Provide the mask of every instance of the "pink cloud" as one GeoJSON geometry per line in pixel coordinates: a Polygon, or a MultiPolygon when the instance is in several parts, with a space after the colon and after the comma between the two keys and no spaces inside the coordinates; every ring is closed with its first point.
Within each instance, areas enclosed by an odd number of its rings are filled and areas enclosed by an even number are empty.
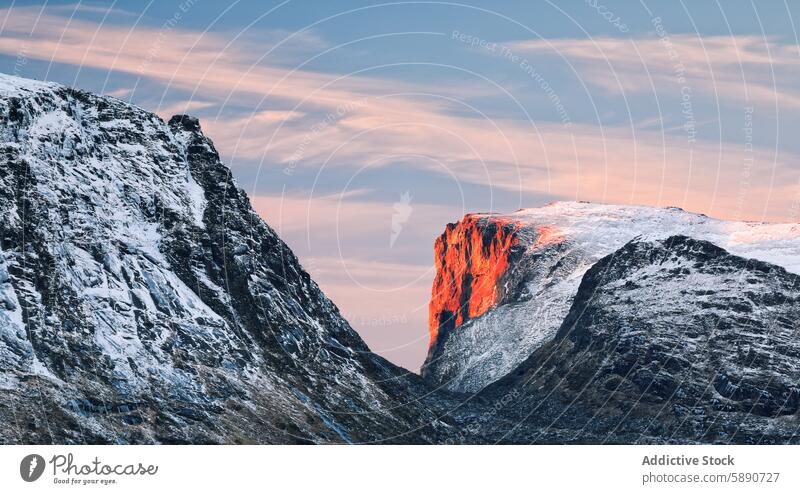
{"type": "Polygon", "coordinates": [[[714,98],[718,97],[742,104],[748,101],[772,103],[778,102],[783,107],[800,107],[800,94],[797,89],[800,78],[796,71],[791,75],[798,62],[797,45],[781,44],[770,38],[744,35],[728,36],[700,36],[685,34],[670,35],[664,32],[657,32],[645,37],[633,38],[615,38],[601,37],[584,39],[528,40],[509,44],[510,48],[520,54],[555,55],[564,57],[578,66],[580,75],[592,84],[613,93],[624,92],[648,92],[653,90],[652,82],[675,84],[680,74],[687,79],[685,83],[695,91],[714,98]],[[773,70],[785,70],[785,74],[773,79],[773,70]]]}
{"type": "MultiPolygon", "coordinates": [[[[46,13],[40,17],[33,36],[27,37],[40,12],[31,8],[14,8],[9,14],[0,50],[10,54],[24,46],[27,56],[112,70],[124,70],[196,92],[201,103],[225,98],[244,105],[258,98],[285,102],[283,107],[243,118],[204,121],[204,126],[229,159],[243,158],[318,168],[343,163],[366,163],[388,157],[407,157],[419,167],[452,176],[457,180],[497,187],[500,192],[520,190],[547,193],[580,199],[627,203],[676,204],[714,215],[783,219],[795,194],[795,180],[783,163],[797,160],[793,155],[774,156],[774,150],[753,149],[756,174],[744,170],[741,148],[702,141],[690,146],[679,137],[665,135],[661,130],[575,125],[568,128],[558,124],[487,118],[460,100],[440,93],[421,95],[427,91],[398,82],[360,76],[345,77],[299,69],[253,63],[252,46],[227,39],[224,35],[174,29],[131,28],[73,20],[46,13]],[[312,108],[324,112],[318,121],[309,116],[312,108]],[[739,207],[743,193],[752,198],[739,207]],[[451,112],[458,107],[467,117],[451,112]],[[745,185],[741,176],[750,173],[745,185]]],[[[704,50],[698,50],[699,39],[686,36],[672,36],[670,42],[689,72],[700,78],[708,76],[708,59],[716,66],[717,91],[731,95],[738,91],[736,64],[791,66],[794,56],[790,48],[772,43],[767,54],[763,40],[752,37],[703,37],[704,50]]],[[[630,42],[648,56],[650,72],[669,79],[672,71],[662,58],[670,56],[658,39],[623,40],[603,38],[591,40],[526,41],[515,44],[514,49],[528,52],[559,51],[569,58],[586,62],[593,81],[599,85],[610,79],[598,61],[608,59],[633,89],[642,89],[641,62],[631,55],[630,42]]],[[[768,98],[775,93],[760,80],[747,84],[752,97],[768,98]]],[[[794,94],[780,93],[781,101],[793,102],[794,94]]],[[[198,108],[196,103],[186,103],[186,109],[198,108]]]]}

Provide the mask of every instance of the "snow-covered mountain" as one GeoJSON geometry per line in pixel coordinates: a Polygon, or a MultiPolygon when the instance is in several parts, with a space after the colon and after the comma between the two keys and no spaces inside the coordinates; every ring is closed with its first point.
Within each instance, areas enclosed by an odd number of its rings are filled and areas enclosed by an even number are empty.
{"type": "Polygon", "coordinates": [[[102,97],[54,84],[0,76],[0,306],[0,443],[197,442],[323,443],[334,442],[432,442],[451,428],[417,398],[428,392],[418,379],[372,353],[302,268],[295,256],[254,211],[194,117],[176,116],[167,123],[155,115],[112,98],[102,97]]]}
{"type": "Polygon", "coordinates": [[[800,277],[777,265],[736,256],[711,243],[680,235],[661,240],[634,240],[594,264],[583,277],[567,315],[553,339],[542,345],[518,368],[481,392],[480,398],[497,406],[493,420],[483,420],[473,428],[496,441],[528,443],[555,442],[673,443],[702,442],[737,443],[797,443],[800,430],[800,327],[800,277]]]}
{"type": "Polygon", "coordinates": [[[711,242],[736,255],[765,261],[785,268],[792,273],[800,273],[800,225],[723,221],[673,208],[664,209],[639,206],[619,206],[572,202],[556,202],[541,208],[520,210],[512,214],[474,214],[465,216],[461,222],[449,225],[435,244],[436,275],[430,307],[431,347],[422,374],[430,382],[456,391],[475,392],[512,371],[538,348],[553,338],[569,311],[584,274],[600,259],[614,252],[634,238],[662,239],[676,234],[711,242]]]}

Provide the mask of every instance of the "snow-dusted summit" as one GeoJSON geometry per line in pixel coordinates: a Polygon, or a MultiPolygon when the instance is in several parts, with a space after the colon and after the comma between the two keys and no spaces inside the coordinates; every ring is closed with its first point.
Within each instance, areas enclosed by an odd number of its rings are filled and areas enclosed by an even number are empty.
{"type": "Polygon", "coordinates": [[[258,216],[194,118],[179,115],[164,123],[158,116],[115,99],[97,96],[58,85],[0,75],[0,398],[0,443],[169,443],[430,442],[449,427],[417,400],[418,379],[373,354],[304,271],[291,251],[258,216]]]}
{"type": "Polygon", "coordinates": [[[720,220],[674,208],[605,205],[579,202],[556,202],[540,208],[520,210],[511,214],[470,214],[458,223],[449,225],[435,245],[437,271],[430,308],[432,345],[422,373],[428,381],[453,390],[475,392],[512,371],[539,347],[552,339],[568,313],[584,273],[600,259],[614,252],[633,239],[646,240],[681,235],[710,242],[738,256],[756,259],[786,268],[789,272],[800,273],[800,225],[720,220]]]}
{"type": "Polygon", "coordinates": [[[597,262],[585,273],[567,315],[553,339],[544,344],[512,372],[482,390],[478,398],[494,405],[494,420],[484,420],[475,429],[499,442],[658,443],[786,444],[800,441],[800,363],[800,277],[777,265],[735,255],[707,241],[678,235],[659,240],[634,240],[597,262]]]}

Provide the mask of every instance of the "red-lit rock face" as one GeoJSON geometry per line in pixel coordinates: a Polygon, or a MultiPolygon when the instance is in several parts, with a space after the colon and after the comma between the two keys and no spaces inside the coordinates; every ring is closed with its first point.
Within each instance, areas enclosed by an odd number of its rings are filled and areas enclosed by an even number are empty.
{"type": "MultiPolygon", "coordinates": [[[[536,351],[553,339],[568,315],[586,271],[601,259],[620,249],[637,236],[665,238],[676,235],[683,235],[713,243],[736,255],[782,265],[792,273],[800,273],[800,228],[795,224],[776,225],[747,222],[726,222],[672,208],[604,205],[576,202],[556,202],[543,207],[518,210],[512,213],[468,216],[460,223],[449,226],[436,244],[436,277],[430,309],[430,332],[432,344],[420,374],[433,385],[460,392],[476,392],[512,372],[536,351]],[[504,229],[486,227],[497,220],[505,224],[504,229]]],[[[625,288],[626,292],[637,288],[635,284],[625,288]]]]}
{"type": "Polygon", "coordinates": [[[517,224],[507,220],[467,215],[459,223],[447,225],[445,232],[436,240],[434,248],[436,271],[429,308],[429,328],[431,345],[435,342],[440,329],[457,327],[469,319],[483,314],[497,302],[502,289],[501,280],[508,267],[511,247],[519,242],[516,236],[517,224]]]}

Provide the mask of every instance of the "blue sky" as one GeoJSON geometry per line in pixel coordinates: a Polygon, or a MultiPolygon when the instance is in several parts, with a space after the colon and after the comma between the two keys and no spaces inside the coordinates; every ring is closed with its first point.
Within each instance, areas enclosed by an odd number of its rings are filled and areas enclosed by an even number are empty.
{"type": "Polygon", "coordinates": [[[703,1],[437,2],[358,2],[354,1],[218,2],[184,0],[180,2],[6,2],[0,13],[0,62],[3,72],[59,82],[123,99],[164,116],[185,112],[197,115],[261,215],[282,234],[314,277],[377,352],[415,371],[427,350],[427,306],[432,278],[432,244],[446,224],[474,211],[507,211],[560,199],[675,206],[723,218],[796,222],[798,209],[800,76],[797,25],[800,9],[798,2],[703,1]]]}

